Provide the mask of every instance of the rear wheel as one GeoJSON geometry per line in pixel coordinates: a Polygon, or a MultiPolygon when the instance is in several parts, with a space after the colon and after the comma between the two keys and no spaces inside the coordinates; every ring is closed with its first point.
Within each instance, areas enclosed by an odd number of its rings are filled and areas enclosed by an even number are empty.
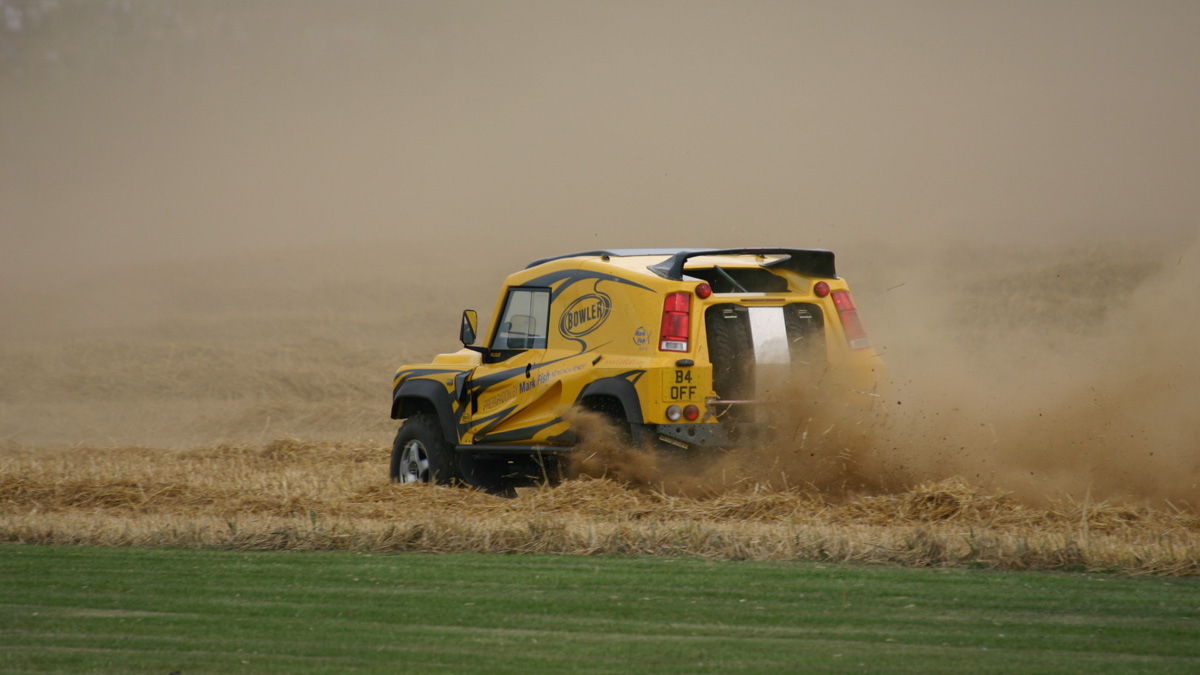
{"type": "MultiPolygon", "coordinates": [[[[582,409],[600,414],[607,425],[611,425],[611,431],[615,433],[618,440],[622,443],[628,445],[633,442],[633,435],[624,408],[619,399],[611,396],[591,396],[582,401],[582,409]]],[[[576,434],[580,436],[579,441],[586,432],[581,429],[575,429],[576,434]]],[[[603,434],[610,430],[592,429],[593,433],[603,434]]]]}
{"type": "Polygon", "coordinates": [[[425,413],[420,413],[407,419],[401,427],[394,442],[390,466],[390,477],[393,482],[449,484],[462,478],[457,455],[452,447],[445,441],[436,417],[425,413]]]}

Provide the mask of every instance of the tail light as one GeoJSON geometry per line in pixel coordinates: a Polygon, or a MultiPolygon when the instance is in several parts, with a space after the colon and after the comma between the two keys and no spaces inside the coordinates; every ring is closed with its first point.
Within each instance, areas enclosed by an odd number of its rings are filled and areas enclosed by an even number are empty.
{"type": "Polygon", "coordinates": [[[838,290],[831,293],[832,298],[842,324],[848,343],[852,349],[862,349],[870,346],[869,339],[863,326],[855,305],[848,291],[838,290]]]}
{"type": "Polygon", "coordinates": [[[665,296],[660,336],[660,351],[667,351],[688,352],[689,345],[691,292],[676,292],[665,296]]]}
{"type": "Polygon", "coordinates": [[[685,418],[689,421],[694,421],[699,418],[700,414],[698,406],[690,404],[681,409],[678,405],[670,405],[666,410],[666,416],[669,421],[674,422],[678,421],[682,418],[685,418]]]}

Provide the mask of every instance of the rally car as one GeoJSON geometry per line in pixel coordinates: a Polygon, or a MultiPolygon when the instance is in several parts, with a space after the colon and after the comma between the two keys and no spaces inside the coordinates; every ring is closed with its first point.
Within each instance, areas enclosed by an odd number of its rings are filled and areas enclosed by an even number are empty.
{"type": "Polygon", "coordinates": [[[482,344],[477,346],[478,316],[474,310],[463,311],[460,333],[463,349],[434,357],[431,363],[402,366],[394,376],[391,418],[404,420],[394,443],[389,472],[393,481],[479,484],[545,478],[554,459],[572,451],[579,440],[567,417],[573,407],[604,413],[631,442],[686,452],[729,451],[758,438],[769,413],[791,405],[786,393],[797,378],[835,379],[847,390],[870,392],[880,380],[882,369],[846,283],[836,275],[832,251],[775,248],[603,250],[539,259],[507,278],[482,344]]]}

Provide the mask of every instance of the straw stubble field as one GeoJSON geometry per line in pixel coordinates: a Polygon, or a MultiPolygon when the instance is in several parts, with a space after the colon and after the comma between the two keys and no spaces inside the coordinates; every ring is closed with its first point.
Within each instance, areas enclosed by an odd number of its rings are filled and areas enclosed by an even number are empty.
{"type": "Polygon", "coordinates": [[[630,487],[605,478],[579,477],[556,486],[523,489],[512,499],[461,488],[388,484],[380,478],[388,449],[370,444],[306,443],[284,439],[262,446],[229,445],[179,452],[134,448],[7,449],[0,487],[0,531],[4,541],[37,544],[196,547],[238,549],[471,552],[645,555],[765,560],[813,560],[917,566],[968,566],[1012,570],[1104,570],[1135,574],[1200,575],[1200,518],[1193,512],[1067,500],[1036,508],[953,479],[921,485],[898,493],[831,499],[813,491],[742,485],[690,497],[630,487]]]}
{"type": "Polygon", "coordinates": [[[890,268],[919,284],[923,271],[876,252],[853,281],[895,380],[865,418],[826,418],[827,410],[789,410],[776,443],[699,466],[672,466],[625,447],[584,447],[570,480],[502,497],[462,488],[390,485],[385,472],[396,423],[386,418],[392,369],[451,347],[460,307],[486,308],[508,260],[477,266],[474,275],[418,295],[411,291],[439,271],[433,262],[383,249],[300,251],[174,265],[132,265],[29,293],[11,286],[0,298],[9,321],[0,327],[0,539],[7,542],[289,550],[476,551],[673,556],[1027,569],[1112,570],[1134,574],[1197,575],[1200,571],[1196,444],[1200,431],[1189,411],[1197,381],[1184,347],[1194,333],[1193,269],[1104,247],[997,269],[962,255],[954,272],[963,282],[940,295],[906,296],[876,270],[890,268]],[[1154,284],[1155,299],[1174,308],[1168,315],[1153,301],[1126,308],[1127,294],[1075,300],[1096,274],[1119,280],[1126,290],[1154,284]],[[1057,279],[1058,291],[1032,280],[1057,279]]]}

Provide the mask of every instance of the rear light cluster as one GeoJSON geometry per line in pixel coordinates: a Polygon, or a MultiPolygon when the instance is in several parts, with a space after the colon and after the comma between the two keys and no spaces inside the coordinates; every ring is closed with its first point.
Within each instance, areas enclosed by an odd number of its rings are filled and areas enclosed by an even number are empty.
{"type": "MultiPolygon", "coordinates": [[[[666,296],[664,303],[659,346],[660,351],[688,352],[689,348],[691,301],[691,292],[673,292],[666,296]]],[[[713,293],[711,286],[706,282],[701,282],[694,289],[695,295],[702,299],[709,298],[713,293]]]]}
{"type": "Polygon", "coordinates": [[[681,418],[685,418],[691,422],[699,418],[700,414],[699,407],[693,404],[689,404],[681,409],[679,405],[672,405],[667,408],[666,415],[668,419],[673,422],[680,420],[681,418]]]}
{"type": "MultiPolygon", "coordinates": [[[[668,294],[664,300],[659,347],[660,351],[689,352],[690,321],[692,298],[692,292],[681,291],[668,294]]],[[[681,408],[679,405],[670,405],[666,410],[666,416],[669,421],[676,422],[682,419],[694,421],[700,418],[700,411],[697,405],[689,404],[681,408]]],[[[712,293],[711,285],[701,282],[694,290],[695,294],[702,299],[710,297],[712,293]]]]}
{"type": "Polygon", "coordinates": [[[840,318],[848,343],[852,349],[862,349],[870,346],[870,342],[857,311],[856,307],[848,291],[839,290],[832,292],[831,296],[840,318]]]}
{"type": "Polygon", "coordinates": [[[688,352],[689,348],[691,293],[687,292],[675,292],[667,295],[664,301],[660,338],[660,351],[688,352]]]}

